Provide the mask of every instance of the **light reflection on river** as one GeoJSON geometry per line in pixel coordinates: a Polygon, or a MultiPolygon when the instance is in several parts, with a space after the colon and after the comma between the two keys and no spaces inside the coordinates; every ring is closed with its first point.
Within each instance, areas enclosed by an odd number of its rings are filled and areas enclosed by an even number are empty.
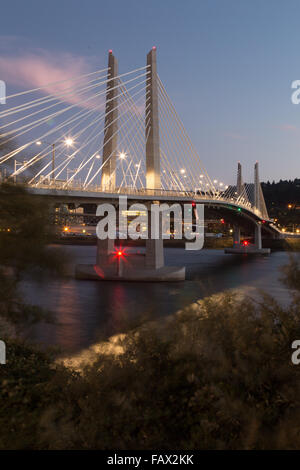
{"type": "MultiPolygon", "coordinates": [[[[23,288],[26,299],[32,303],[45,307],[54,313],[57,325],[39,325],[32,333],[32,338],[48,345],[60,347],[63,351],[74,352],[86,347],[97,341],[134,325],[142,319],[151,319],[174,313],[182,307],[210,294],[233,288],[240,288],[253,294],[253,288],[262,289],[283,303],[289,303],[289,292],[279,281],[279,267],[288,263],[288,254],[284,252],[276,252],[267,257],[255,257],[249,258],[223,254],[223,250],[203,250],[196,252],[175,248],[166,248],[165,252],[166,264],[173,265],[186,265],[187,281],[176,283],[146,283],[83,281],[72,279],[50,281],[46,284],[38,285],[32,281],[24,283],[23,288]]],[[[74,264],[88,263],[92,264],[95,260],[95,246],[67,246],[62,248],[70,254],[74,264]]]]}

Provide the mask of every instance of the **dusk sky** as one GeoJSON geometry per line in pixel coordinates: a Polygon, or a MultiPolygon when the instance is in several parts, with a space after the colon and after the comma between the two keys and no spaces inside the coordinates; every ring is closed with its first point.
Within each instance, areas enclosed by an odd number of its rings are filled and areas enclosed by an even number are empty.
{"type": "Polygon", "coordinates": [[[53,81],[59,77],[69,77],[106,67],[107,53],[111,48],[119,61],[119,71],[124,72],[145,65],[146,55],[153,45],[157,46],[159,74],[210,176],[220,179],[229,184],[233,182],[238,160],[244,164],[245,180],[250,182],[253,177],[253,165],[257,159],[260,163],[261,180],[293,179],[300,176],[300,106],[291,103],[291,82],[300,78],[300,26],[300,2],[295,0],[265,2],[261,0],[121,0],[111,1],[91,0],[55,0],[51,2],[10,0],[1,4],[0,71],[0,79],[7,81],[7,94],[17,89],[28,89],[53,81]]]}

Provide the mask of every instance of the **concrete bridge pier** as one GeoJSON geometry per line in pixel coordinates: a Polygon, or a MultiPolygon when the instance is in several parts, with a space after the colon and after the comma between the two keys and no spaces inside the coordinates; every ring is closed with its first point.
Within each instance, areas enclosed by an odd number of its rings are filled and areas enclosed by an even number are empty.
{"type": "Polygon", "coordinates": [[[239,226],[235,225],[233,229],[233,247],[238,246],[240,245],[241,231],[239,226]]]}
{"type": "Polygon", "coordinates": [[[148,282],[160,282],[181,281],[185,280],[185,267],[171,266],[165,266],[164,261],[164,257],[162,231],[162,215],[159,211],[159,226],[155,228],[158,230],[159,238],[151,238],[151,226],[154,221],[153,214],[149,209],[148,226],[148,236],[144,253],[135,252],[124,249],[124,244],[125,240],[113,240],[109,239],[101,240],[97,239],[97,256],[95,265],[76,265],[75,275],[77,279],[94,280],[98,280],[148,282]],[[119,257],[119,251],[123,254],[119,257]]]}
{"type": "Polygon", "coordinates": [[[262,241],[261,230],[261,226],[258,222],[255,226],[255,245],[256,249],[261,250],[262,248],[262,241]]]}
{"type": "Polygon", "coordinates": [[[113,240],[108,238],[104,240],[97,239],[97,246],[96,261],[96,265],[99,266],[106,266],[110,264],[110,259],[114,256],[115,248],[115,240],[113,240]]]}
{"type": "Polygon", "coordinates": [[[160,210],[158,218],[158,225],[157,229],[159,238],[155,239],[151,239],[151,233],[152,227],[155,222],[153,219],[153,215],[149,209],[148,214],[148,238],[146,241],[145,266],[151,269],[161,269],[164,265],[164,252],[162,234],[162,214],[160,210]]]}
{"type": "Polygon", "coordinates": [[[259,222],[255,222],[254,245],[244,245],[240,243],[240,227],[234,227],[233,248],[225,248],[225,253],[230,254],[235,254],[242,255],[246,254],[253,255],[265,255],[270,254],[271,251],[270,248],[262,248],[262,244],[261,223],[259,222]]]}

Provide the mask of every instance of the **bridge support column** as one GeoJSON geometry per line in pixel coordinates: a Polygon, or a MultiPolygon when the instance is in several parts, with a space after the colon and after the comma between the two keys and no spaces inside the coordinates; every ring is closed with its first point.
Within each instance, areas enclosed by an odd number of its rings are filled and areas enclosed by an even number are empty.
{"type": "Polygon", "coordinates": [[[261,230],[261,226],[260,224],[256,224],[255,229],[255,247],[259,250],[263,249],[262,248],[262,243],[261,230]]]}
{"type": "Polygon", "coordinates": [[[98,239],[97,240],[97,244],[96,265],[100,267],[109,265],[112,257],[113,256],[115,240],[109,239],[102,240],[98,239]]]}
{"type": "MultiPolygon", "coordinates": [[[[161,189],[160,164],[160,150],[159,127],[158,94],[156,48],[154,46],[147,56],[148,75],[146,89],[146,120],[145,124],[146,142],[146,185],[147,189],[161,189]]],[[[161,269],[164,265],[164,258],[162,232],[162,215],[159,211],[158,227],[155,227],[159,235],[159,239],[151,239],[151,231],[154,223],[158,223],[152,218],[153,214],[148,210],[148,238],[146,241],[146,255],[145,264],[146,268],[155,269],[161,269]]]]}
{"type": "Polygon", "coordinates": [[[271,252],[269,248],[262,248],[262,246],[261,225],[260,224],[256,222],[255,225],[255,241],[254,245],[243,245],[236,243],[237,239],[236,240],[236,236],[234,233],[234,244],[233,248],[227,248],[225,249],[225,253],[229,254],[248,255],[263,255],[270,254],[270,251],[271,252]]]}
{"type": "Polygon", "coordinates": [[[149,210],[148,213],[148,238],[146,241],[146,255],[145,264],[147,268],[158,269],[164,266],[164,253],[163,249],[162,228],[162,214],[160,210],[158,218],[158,227],[156,227],[157,232],[159,237],[158,239],[151,239],[151,230],[154,223],[155,223],[153,219],[154,213],[149,210]]]}
{"type": "Polygon", "coordinates": [[[233,234],[233,246],[240,245],[240,240],[241,232],[240,227],[236,225],[235,227],[234,225],[233,234]]]}

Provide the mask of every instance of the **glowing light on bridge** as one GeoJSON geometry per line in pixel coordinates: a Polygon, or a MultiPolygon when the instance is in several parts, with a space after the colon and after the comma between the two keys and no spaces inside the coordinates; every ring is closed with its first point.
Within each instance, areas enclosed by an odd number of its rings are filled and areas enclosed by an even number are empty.
{"type": "Polygon", "coordinates": [[[72,146],[74,142],[72,138],[68,137],[69,138],[66,138],[64,142],[66,145],[67,146],[72,146]]]}

